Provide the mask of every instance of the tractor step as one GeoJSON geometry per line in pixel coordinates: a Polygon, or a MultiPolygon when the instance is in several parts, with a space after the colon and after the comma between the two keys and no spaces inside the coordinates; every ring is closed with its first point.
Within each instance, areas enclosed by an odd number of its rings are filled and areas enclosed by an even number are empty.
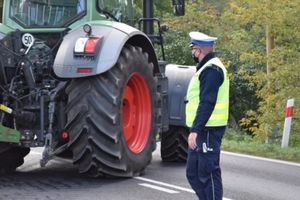
{"type": "Polygon", "coordinates": [[[0,142],[6,142],[15,143],[19,143],[20,141],[20,136],[21,136],[20,132],[14,129],[9,128],[4,126],[1,124],[0,125],[0,142]]]}

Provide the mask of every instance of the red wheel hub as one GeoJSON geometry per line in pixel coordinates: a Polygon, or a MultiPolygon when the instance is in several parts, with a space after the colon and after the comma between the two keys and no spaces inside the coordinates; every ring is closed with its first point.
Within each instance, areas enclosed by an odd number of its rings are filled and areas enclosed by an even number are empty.
{"type": "Polygon", "coordinates": [[[140,153],[144,148],[146,144],[149,137],[151,125],[151,112],[152,114],[151,105],[151,99],[148,87],[146,82],[142,75],[138,73],[131,74],[132,75],[127,83],[123,96],[122,112],[123,126],[124,137],[129,148],[133,153],[140,153]]]}

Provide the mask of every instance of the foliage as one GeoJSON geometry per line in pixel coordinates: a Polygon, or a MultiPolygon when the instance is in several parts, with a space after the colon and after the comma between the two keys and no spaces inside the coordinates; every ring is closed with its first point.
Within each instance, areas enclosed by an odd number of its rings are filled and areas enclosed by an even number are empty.
{"type": "MultiPolygon", "coordinates": [[[[244,78],[257,87],[256,94],[260,101],[258,105],[258,118],[259,128],[254,132],[258,138],[268,141],[269,138],[276,138],[280,136],[284,119],[284,112],[286,101],[288,97],[293,97],[296,102],[300,102],[299,95],[300,85],[299,81],[300,73],[300,61],[299,44],[300,30],[298,25],[300,21],[300,17],[297,13],[300,9],[300,2],[286,0],[267,1],[249,0],[232,0],[229,9],[224,13],[224,18],[234,22],[237,29],[232,31],[235,34],[242,36],[243,40],[236,38],[232,38],[235,43],[242,42],[243,46],[237,45],[240,53],[240,59],[244,64],[242,69],[249,73],[244,73],[244,78]],[[269,55],[266,54],[265,45],[266,38],[265,33],[268,27],[275,42],[273,49],[269,55]],[[271,66],[271,72],[267,73],[266,65],[267,61],[271,66]]],[[[300,131],[299,122],[299,113],[295,112],[293,127],[293,132],[296,133],[300,131]]],[[[296,103],[296,109],[300,108],[299,104],[296,103]]],[[[294,138],[299,141],[299,136],[294,138]]]]}
{"type": "MultiPolygon", "coordinates": [[[[250,83],[241,76],[243,72],[239,69],[246,68],[248,72],[254,73],[255,71],[254,67],[241,60],[240,61],[241,53],[245,50],[246,42],[242,42],[249,34],[245,31],[241,30],[239,25],[233,25],[232,20],[222,16],[223,9],[220,9],[220,6],[214,7],[212,1],[198,1],[194,3],[189,1],[186,7],[186,15],[178,18],[170,18],[164,21],[171,27],[169,32],[165,34],[165,46],[167,61],[169,62],[188,65],[194,65],[189,47],[188,48],[189,40],[188,33],[191,31],[199,31],[214,36],[218,37],[216,48],[218,55],[223,61],[228,68],[231,80],[230,97],[231,117],[233,121],[237,121],[245,115],[246,111],[251,109],[256,110],[258,106],[258,99],[255,95],[255,85],[250,83]]],[[[248,45],[249,50],[255,48],[248,45]]],[[[226,1],[219,1],[226,5],[226,1]]],[[[250,37],[249,42],[253,40],[250,37]]]]}
{"type": "Polygon", "coordinates": [[[231,128],[227,128],[225,132],[224,139],[231,141],[240,142],[252,142],[253,140],[253,138],[244,132],[236,130],[236,129],[231,128]]]}
{"type": "Polygon", "coordinates": [[[165,1],[157,0],[153,0],[154,2],[155,11],[154,15],[157,16],[161,16],[159,17],[164,18],[164,15],[167,15],[165,16],[172,14],[173,11],[172,2],[171,0],[163,0],[165,1]]]}
{"type": "MultiPolygon", "coordinates": [[[[172,1],[170,0],[163,0],[165,1],[157,0],[153,0],[154,8],[154,17],[164,18],[164,15],[169,16],[172,14],[173,10],[172,5],[172,1]]],[[[143,1],[141,0],[133,0],[134,10],[134,16],[136,23],[141,17],[142,19],[142,9],[143,1]]]]}
{"type": "Polygon", "coordinates": [[[209,34],[213,35],[213,24],[218,24],[218,16],[216,12],[217,11],[210,7],[204,8],[204,4],[201,2],[190,3],[188,2],[186,6],[186,15],[181,17],[170,17],[162,21],[170,26],[169,32],[165,33],[165,46],[166,58],[167,62],[188,65],[193,65],[195,64],[192,58],[189,46],[190,40],[188,33],[192,31],[200,31],[209,34]],[[205,23],[208,21],[213,23],[205,23]]]}
{"type": "Polygon", "coordinates": [[[300,75],[300,28],[299,24],[300,18],[300,1],[288,0],[197,0],[187,0],[186,5],[186,15],[181,17],[174,17],[165,9],[169,2],[161,1],[156,1],[157,14],[170,28],[169,32],[164,34],[165,53],[167,62],[188,65],[194,65],[189,47],[189,42],[188,32],[193,31],[198,31],[218,37],[216,48],[218,55],[228,68],[231,80],[230,93],[230,117],[235,121],[240,122],[240,127],[257,141],[279,144],[282,136],[285,115],[284,115],[287,98],[295,98],[295,109],[290,140],[290,146],[300,146],[300,83],[299,79],[300,75]],[[266,43],[268,38],[271,42],[267,52],[266,43]]]}
{"type": "Polygon", "coordinates": [[[257,131],[259,127],[257,121],[257,113],[255,111],[251,110],[249,110],[248,112],[247,110],[246,117],[242,118],[239,122],[240,125],[243,131],[244,131],[250,135],[254,135],[252,134],[257,131]]]}
{"type": "Polygon", "coordinates": [[[284,160],[300,162],[300,148],[294,147],[285,148],[281,148],[280,145],[276,144],[267,144],[260,142],[259,142],[253,138],[245,134],[241,134],[241,133],[231,129],[227,129],[222,142],[222,150],[242,153],[271,158],[276,159],[280,159],[284,160]]]}
{"type": "Polygon", "coordinates": [[[253,136],[253,140],[260,142],[268,142],[278,144],[282,135],[284,120],[284,113],[287,99],[291,97],[295,99],[295,109],[290,140],[290,146],[300,146],[300,80],[300,17],[299,13],[300,7],[300,1],[286,0],[200,0],[187,0],[186,5],[186,15],[181,17],[174,17],[169,12],[162,12],[170,2],[155,5],[158,10],[157,14],[170,28],[169,32],[164,34],[164,43],[167,62],[188,65],[194,65],[190,50],[188,32],[193,31],[200,31],[210,35],[218,37],[216,48],[218,55],[229,69],[231,81],[230,96],[230,117],[240,122],[240,127],[253,136]],[[266,44],[267,38],[272,42],[268,52],[266,44]]]}

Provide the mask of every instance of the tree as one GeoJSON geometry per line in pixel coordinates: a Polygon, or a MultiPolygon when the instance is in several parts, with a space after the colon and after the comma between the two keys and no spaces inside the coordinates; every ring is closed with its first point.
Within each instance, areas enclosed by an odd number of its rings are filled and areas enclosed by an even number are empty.
{"type": "Polygon", "coordinates": [[[282,130],[284,119],[284,113],[286,101],[289,96],[295,98],[295,110],[291,137],[293,145],[300,144],[300,135],[292,134],[300,131],[300,115],[297,111],[300,107],[300,65],[299,67],[300,59],[300,16],[298,13],[300,9],[300,1],[288,0],[231,0],[213,1],[203,0],[193,1],[189,0],[186,5],[186,15],[182,17],[174,17],[167,14],[168,18],[163,21],[170,26],[170,31],[165,34],[165,49],[167,61],[171,63],[194,65],[188,45],[189,41],[188,33],[191,31],[200,31],[210,35],[218,37],[216,48],[222,60],[228,68],[230,73],[231,83],[230,111],[232,119],[240,120],[249,127],[244,127],[250,134],[254,134],[256,138],[266,142],[271,142],[281,137],[282,130]]]}
{"type": "MultiPolygon", "coordinates": [[[[259,129],[254,133],[259,137],[267,142],[271,139],[281,135],[284,116],[284,110],[287,98],[290,96],[295,98],[295,102],[300,102],[299,94],[300,88],[299,79],[300,75],[299,58],[300,60],[299,49],[299,42],[300,32],[299,25],[300,19],[298,12],[300,9],[300,2],[289,0],[266,0],[262,1],[256,0],[231,0],[230,7],[226,12],[224,16],[227,20],[231,20],[234,29],[229,32],[231,34],[230,39],[233,43],[237,44],[240,54],[240,61],[244,62],[242,69],[244,72],[244,77],[257,87],[256,95],[260,100],[258,112],[259,129]]],[[[299,131],[299,113],[295,113],[293,131],[299,131]]]]}

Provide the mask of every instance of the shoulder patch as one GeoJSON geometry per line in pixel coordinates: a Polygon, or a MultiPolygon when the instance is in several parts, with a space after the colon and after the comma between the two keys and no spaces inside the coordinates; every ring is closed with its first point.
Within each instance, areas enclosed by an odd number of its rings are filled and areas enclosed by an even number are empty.
{"type": "Polygon", "coordinates": [[[207,68],[211,68],[216,70],[222,72],[222,69],[216,65],[214,64],[210,64],[212,65],[208,65],[207,68]]]}
{"type": "Polygon", "coordinates": [[[217,71],[220,76],[220,77],[222,81],[221,80],[222,84],[224,80],[224,74],[222,69],[220,69],[222,68],[214,64],[211,64],[207,66],[206,69],[203,70],[209,69],[213,69],[217,71]]]}

